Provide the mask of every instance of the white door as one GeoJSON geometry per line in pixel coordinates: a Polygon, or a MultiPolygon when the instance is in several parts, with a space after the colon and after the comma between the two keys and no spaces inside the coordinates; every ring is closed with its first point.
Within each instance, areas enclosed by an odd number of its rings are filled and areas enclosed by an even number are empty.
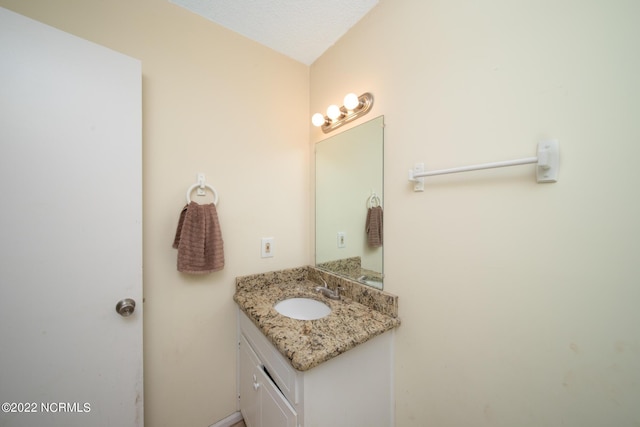
{"type": "Polygon", "coordinates": [[[141,67],[138,61],[0,8],[0,405],[0,427],[143,426],[142,338],[141,135],[141,67]],[[129,318],[116,313],[117,301],[131,297],[137,305],[129,318]]]}

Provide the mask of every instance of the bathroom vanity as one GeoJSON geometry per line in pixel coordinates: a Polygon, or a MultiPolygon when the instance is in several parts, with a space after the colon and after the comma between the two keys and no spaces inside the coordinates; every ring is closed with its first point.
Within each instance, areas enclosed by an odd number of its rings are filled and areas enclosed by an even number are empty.
{"type": "Polygon", "coordinates": [[[397,316],[397,297],[359,284],[310,267],[237,278],[234,299],[238,305],[239,390],[240,408],[247,427],[374,426],[393,426],[393,386],[392,381],[393,329],[401,324],[397,316]],[[273,307],[278,302],[291,297],[305,297],[321,301],[331,307],[331,313],[317,320],[297,320],[278,313],[273,307]],[[320,277],[329,283],[330,288],[341,285],[343,297],[339,300],[329,300],[314,290],[321,282],[320,277]]]}

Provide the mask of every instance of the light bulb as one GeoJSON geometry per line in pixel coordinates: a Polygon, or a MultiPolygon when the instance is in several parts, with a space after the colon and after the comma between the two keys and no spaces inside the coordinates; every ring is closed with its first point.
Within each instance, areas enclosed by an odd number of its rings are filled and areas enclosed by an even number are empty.
{"type": "Polygon", "coordinates": [[[315,113],[312,117],[312,122],[314,126],[318,127],[322,126],[325,122],[325,120],[324,116],[320,113],[315,113]]]}
{"type": "Polygon", "coordinates": [[[327,115],[330,119],[334,120],[338,118],[341,114],[341,112],[338,106],[336,105],[330,105],[327,110],[327,115]]]}
{"type": "Polygon", "coordinates": [[[350,93],[345,96],[344,101],[344,105],[346,109],[352,111],[357,108],[360,104],[358,97],[355,93],[350,93]]]}

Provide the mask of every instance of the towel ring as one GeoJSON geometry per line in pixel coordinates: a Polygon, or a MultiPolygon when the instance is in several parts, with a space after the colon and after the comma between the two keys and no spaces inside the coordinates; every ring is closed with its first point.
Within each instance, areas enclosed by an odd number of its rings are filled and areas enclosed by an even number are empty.
{"type": "Polygon", "coordinates": [[[191,199],[190,196],[191,192],[197,188],[206,188],[210,190],[213,194],[213,204],[217,206],[218,200],[218,194],[216,190],[211,186],[207,184],[202,184],[198,183],[193,185],[187,190],[186,198],[187,200],[187,204],[191,203],[191,199]]]}
{"type": "Polygon", "coordinates": [[[377,208],[377,206],[381,206],[381,202],[380,198],[375,194],[377,193],[372,193],[372,195],[368,198],[367,203],[367,207],[370,208],[374,207],[374,203],[377,208]]]}

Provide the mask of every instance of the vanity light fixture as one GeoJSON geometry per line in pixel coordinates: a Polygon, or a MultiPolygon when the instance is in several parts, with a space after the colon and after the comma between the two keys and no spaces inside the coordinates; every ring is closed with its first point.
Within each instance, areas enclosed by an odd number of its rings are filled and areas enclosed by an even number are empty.
{"type": "Polygon", "coordinates": [[[328,133],[344,125],[369,112],[373,104],[373,96],[368,92],[358,96],[353,93],[347,94],[344,99],[342,108],[335,105],[330,105],[327,110],[326,116],[318,112],[312,116],[312,122],[315,127],[320,127],[324,133],[328,133]]]}

